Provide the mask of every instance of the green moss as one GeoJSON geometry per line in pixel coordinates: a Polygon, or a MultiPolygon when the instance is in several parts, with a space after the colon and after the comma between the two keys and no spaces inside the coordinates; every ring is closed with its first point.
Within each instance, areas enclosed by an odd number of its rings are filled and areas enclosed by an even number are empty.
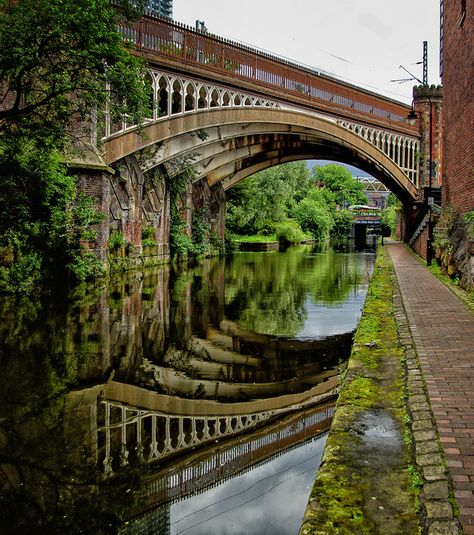
{"type": "Polygon", "coordinates": [[[383,248],[379,248],[376,264],[359,325],[355,335],[353,348],[337,404],[337,408],[326,445],[323,462],[315,482],[301,532],[306,535],[333,534],[362,534],[378,532],[385,521],[383,509],[375,506],[373,500],[383,498],[377,503],[391,509],[391,519],[388,523],[399,532],[415,533],[419,528],[416,515],[417,479],[407,470],[411,459],[409,420],[405,409],[404,352],[400,346],[393,308],[393,268],[388,252],[383,248]],[[366,433],[368,423],[376,421],[382,414],[399,429],[400,456],[386,461],[383,450],[377,449],[366,433]]]}
{"type": "MultiPolygon", "coordinates": [[[[324,515],[317,513],[306,519],[315,527],[307,533],[320,534],[364,534],[372,532],[372,526],[367,521],[364,514],[362,493],[346,478],[346,473],[342,471],[337,474],[332,473],[330,477],[322,477],[317,480],[313,488],[312,497],[317,497],[319,506],[324,510],[324,515]]],[[[359,485],[363,486],[363,481],[355,474],[351,474],[351,480],[357,480],[359,485]]]]}
{"type": "Polygon", "coordinates": [[[378,395],[378,391],[372,379],[359,375],[358,375],[345,385],[339,399],[339,403],[353,405],[362,408],[371,408],[374,404],[375,399],[378,395]]]}

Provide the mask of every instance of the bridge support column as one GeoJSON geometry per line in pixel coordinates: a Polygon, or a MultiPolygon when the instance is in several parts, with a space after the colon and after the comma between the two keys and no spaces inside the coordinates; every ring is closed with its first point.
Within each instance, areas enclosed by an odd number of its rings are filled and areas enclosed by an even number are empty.
{"type": "Polygon", "coordinates": [[[418,123],[420,131],[421,141],[419,163],[419,202],[414,210],[406,207],[406,224],[408,232],[406,238],[412,248],[430,264],[433,254],[432,244],[433,240],[433,228],[435,224],[435,214],[432,207],[441,204],[442,169],[441,148],[442,94],[440,86],[433,86],[422,85],[413,87],[414,107],[419,119],[418,123]]]}
{"type": "Polygon", "coordinates": [[[148,264],[169,258],[169,234],[170,200],[165,178],[159,168],[155,168],[148,172],[143,172],[134,156],[128,156],[115,164],[113,169],[106,166],[77,169],[79,190],[87,194],[92,198],[95,209],[105,217],[95,228],[97,238],[86,245],[94,252],[101,261],[113,264],[116,259],[124,258],[132,264],[148,264]]]}
{"type": "Polygon", "coordinates": [[[419,161],[420,192],[424,192],[424,196],[430,195],[429,189],[440,188],[441,184],[442,161],[441,156],[441,147],[442,91],[440,86],[426,86],[422,85],[413,87],[414,107],[419,119],[418,123],[420,131],[421,141],[419,161]]]}
{"type": "Polygon", "coordinates": [[[225,228],[225,192],[220,182],[211,188],[205,179],[200,181],[193,183],[192,198],[193,209],[195,213],[200,212],[204,214],[206,222],[209,226],[210,232],[223,241],[225,228]]]}
{"type": "Polygon", "coordinates": [[[107,214],[109,209],[110,201],[110,181],[113,175],[113,170],[104,166],[103,170],[98,168],[76,169],[72,169],[77,177],[77,184],[79,192],[87,194],[92,201],[93,208],[99,213],[105,216],[101,222],[95,225],[91,229],[95,235],[95,239],[89,241],[84,244],[90,251],[94,253],[101,262],[107,262],[107,249],[109,237],[109,227],[107,214]]]}

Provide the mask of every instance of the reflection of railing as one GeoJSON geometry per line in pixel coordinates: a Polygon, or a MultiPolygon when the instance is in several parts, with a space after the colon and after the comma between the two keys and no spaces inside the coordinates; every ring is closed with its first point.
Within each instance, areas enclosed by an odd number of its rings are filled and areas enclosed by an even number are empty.
{"type": "Polygon", "coordinates": [[[335,393],[334,383],[329,381],[326,392],[310,399],[303,404],[257,411],[245,414],[211,415],[183,415],[166,413],[159,410],[145,410],[123,404],[119,402],[104,400],[100,401],[97,413],[97,443],[99,447],[99,463],[103,465],[104,477],[110,477],[121,468],[131,464],[150,463],[160,460],[212,441],[228,438],[246,431],[278,415],[283,415],[299,409],[303,406],[309,406],[333,397],[335,393]]]}
{"type": "Polygon", "coordinates": [[[387,125],[395,123],[407,130],[407,126],[404,120],[409,110],[408,106],[343,82],[318,71],[216,36],[199,32],[178,23],[152,17],[144,16],[138,22],[122,24],[119,28],[124,38],[138,49],[172,62],[176,62],[189,66],[197,66],[202,70],[226,76],[238,86],[240,80],[248,80],[254,85],[267,87],[284,95],[289,93],[315,104],[320,103],[342,111],[354,117],[368,118],[372,121],[387,125]]]}
{"type": "Polygon", "coordinates": [[[302,443],[328,430],[334,411],[334,405],[325,404],[287,418],[274,424],[271,429],[266,428],[253,434],[249,437],[213,449],[208,453],[197,455],[191,460],[187,459],[185,466],[181,464],[171,467],[152,477],[142,485],[140,494],[143,500],[140,508],[144,510],[181,499],[186,496],[202,491],[262,463],[267,462],[302,443]]]}

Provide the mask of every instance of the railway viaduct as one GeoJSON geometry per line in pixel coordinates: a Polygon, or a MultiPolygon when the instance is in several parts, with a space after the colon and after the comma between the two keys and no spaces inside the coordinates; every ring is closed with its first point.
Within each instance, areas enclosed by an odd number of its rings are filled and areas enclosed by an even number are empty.
{"type": "Polygon", "coordinates": [[[130,245],[134,255],[166,258],[169,253],[170,189],[186,167],[192,165],[195,173],[181,194],[181,209],[189,234],[193,211],[205,209],[210,222],[218,236],[223,237],[225,192],[240,180],[262,169],[285,162],[306,159],[330,159],[354,165],[376,177],[401,200],[405,208],[400,235],[425,257],[427,248],[426,216],[428,197],[440,189],[441,165],[440,153],[441,95],[439,87],[415,86],[413,106],[418,118],[415,124],[409,124],[406,119],[412,107],[339,80],[324,73],[170,21],[144,16],[139,21],[121,26],[122,35],[147,62],[152,112],[140,128],[123,118],[114,122],[106,114],[84,141],[87,147],[69,162],[79,175],[82,189],[94,196],[98,208],[107,215],[100,227],[96,242],[89,245],[105,260],[111,231],[119,232],[130,245]],[[143,247],[142,237],[151,237],[156,247],[143,247]]]}

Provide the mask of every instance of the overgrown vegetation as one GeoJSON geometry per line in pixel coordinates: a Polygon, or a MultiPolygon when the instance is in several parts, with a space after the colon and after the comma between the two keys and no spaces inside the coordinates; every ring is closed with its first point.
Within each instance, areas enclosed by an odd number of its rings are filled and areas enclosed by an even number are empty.
{"type": "Polygon", "coordinates": [[[140,7],[137,2],[114,2],[114,6],[107,0],[88,1],[84,0],[0,0],[0,205],[0,287],[2,292],[26,292],[35,288],[46,277],[73,281],[84,280],[98,273],[100,267],[94,256],[88,253],[84,245],[95,238],[90,229],[101,217],[93,208],[93,200],[78,194],[77,180],[64,163],[68,156],[85,150],[81,137],[80,126],[102,120],[100,111],[107,106],[114,121],[126,114],[137,124],[147,115],[148,91],[144,76],[144,63],[128,52],[116,27],[120,19],[137,15],[140,7]]]}
{"type": "Polygon", "coordinates": [[[446,206],[442,210],[434,231],[433,245],[436,258],[441,267],[442,273],[450,277],[452,281],[468,291],[472,292],[474,289],[474,282],[472,270],[470,263],[471,256],[469,252],[470,244],[474,239],[474,210],[461,215],[454,207],[446,206]]]}
{"type": "Polygon", "coordinates": [[[363,193],[363,187],[344,167],[334,164],[314,168],[312,174],[307,168],[305,162],[295,162],[274,167],[258,173],[243,181],[227,192],[227,217],[226,224],[231,231],[239,235],[267,235],[276,234],[281,241],[295,243],[310,239],[323,241],[329,237],[338,239],[350,237],[352,222],[352,215],[347,209],[350,205],[367,203],[367,199],[363,193]]]}
{"type": "Polygon", "coordinates": [[[172,258],[178,262],[191,260],[213,254],[220,254],[224,252],[224,245],[213,229],[211,223],[211,216],[208,207],[204,206],[200,209],[192,211],[191,220],[187,226],[185,219],[187,207],[187,195],[196,173],[193,163],[193,157],[176,159],[173,163],[176,172],[167,180],[170,196],[170,253],[172,258]]]}

